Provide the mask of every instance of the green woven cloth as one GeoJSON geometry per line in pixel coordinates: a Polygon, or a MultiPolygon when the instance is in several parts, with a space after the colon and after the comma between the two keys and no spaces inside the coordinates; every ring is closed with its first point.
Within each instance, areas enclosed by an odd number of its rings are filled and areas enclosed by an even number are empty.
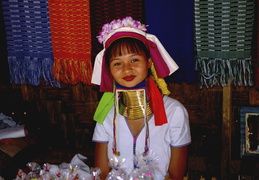
{"type": "Polygon", "coordinates": [[[251,66],[251,59],[252,39],[254,16],[254,1],[250,0],[221,0],[213,1],[195,0],[195,33],[196,67],[200,74],[201,81],[201,86],[211,87],[215,85],[220,85],[224,86],[228,85],[229,79],[231,79],[231,84],[234,85],[252,86],[252,82],[251,75],[252,71],[251,66]]]}

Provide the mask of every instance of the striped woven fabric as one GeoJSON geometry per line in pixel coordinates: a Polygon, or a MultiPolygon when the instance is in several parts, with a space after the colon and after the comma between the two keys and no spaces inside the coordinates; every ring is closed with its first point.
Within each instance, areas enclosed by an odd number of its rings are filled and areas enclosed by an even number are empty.
{"type": "Polygon", "coordinates": [[[200,0],[195,0],[195,42],[197,54],[196,67],[200,71],[201,79],[201,86],[205,86],[210,87],[216,85],[220,85],[224,86],[228,85],[231,78],[231,85],[239,85],[250,86],[253,84],[251,78],[251,50],[254,13],[254,1],[250,0],[234,0],[214,1],[210,0],[206,1],[200,0]]]}
{"type": "Polygon", "coordinates": [[[53,65],[53,61],[51,41],[49,25],[48,5],[46,0],[37,0],[33,1],[23,0],[2,0],[3,12],[6,34],[7,43],[8,59],[10,74],[10,82],[14,84],[24,84],[39,85],[43,77],[45,84],[55,86],[59,86],[59,83],[55,79],[51,71],[53,65]]]}
{"type": "Polygon", "coordinates": [[[81,82],[86,84],[90,84],[91,80],[92,71],[91,54],[91,39],[90,16],[90,9],[89,0],[65,0],[59,1],[53,0],[49,0],[50,24],[51,30],[53,51],[54,57],[54,62],[53,73],[58,81],[71,84],[75,84],[81,82]]]}

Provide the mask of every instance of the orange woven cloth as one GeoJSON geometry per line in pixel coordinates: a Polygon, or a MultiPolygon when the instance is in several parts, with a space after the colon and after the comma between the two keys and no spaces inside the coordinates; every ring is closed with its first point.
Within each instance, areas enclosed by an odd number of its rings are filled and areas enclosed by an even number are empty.
{"type": "Polygon", "coordinates": [[[75,84],[79,82],[82,82],[86,84],[91,84],[92,67],[91,58],[91,39],[90,16],[90,9],[89,0],[64,0],[60,1],[56,0],[49,0],[50,25],[54,59],[53,73],[57,81],[71,84],[75,84]]]}

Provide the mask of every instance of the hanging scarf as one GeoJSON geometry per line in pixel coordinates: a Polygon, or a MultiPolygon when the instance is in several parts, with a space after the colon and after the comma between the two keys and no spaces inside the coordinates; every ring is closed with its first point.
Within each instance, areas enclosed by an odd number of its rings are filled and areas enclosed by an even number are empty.
{"type": "Polygon", "coordinates": [[[90,18],[90,9],[89,0],[65,0],[59,1],[53,0],[49,0],[50,21],[52,38],[53,47],[54,61],[53,73],[57,80],[66,83],[75,84],[79,82],[82,82],[86,84],[90,84],[92,72],[91,53],[91,41],[90,18]]]}
{"type": "Polygon", "coordinates": [[[10,82],[14,84],[23,84],[40,85],[40,79],[43,78],[46,85],[59,86],[59,84],[52,75],[51,70],[53,65],[53,61],[51,41],[49,26],[48,8],[48,4],[46,0],[29,1],[25,0],[3,0],[2,2],[5,25],[7,43],[8,55],[8,59],[10,75],[10,82]]]}
{"type": "Polygon", "coordinates": [[[166,78],[167,82],[184,82],[192,83],[197,81],[197,71],[195,70],[194,47],[193,40],[194,34],[194,24],[193,20],[194,16],[194,0],[180,1],[173,0],[169,1],[151,0],[145,0],[146,23],[148,26],[148,33],[155,34],[178,65],[179,69],[171,76],[166,78]]]}
{"type": "Polygon", "coordinates": [[[195,0],[195,39],[197,55],[196,65],[198,70],[200,71],[201,79],[201,86],[205,86],[210,87],[216,85],[227,86],[230,78],[233,85],[239,85],[250,86],[252,85],[251,74],[252,73],[251,66],[251,50],[254,8],[254,2],[250,0],[243,0],[209,1],[195,0]]]}

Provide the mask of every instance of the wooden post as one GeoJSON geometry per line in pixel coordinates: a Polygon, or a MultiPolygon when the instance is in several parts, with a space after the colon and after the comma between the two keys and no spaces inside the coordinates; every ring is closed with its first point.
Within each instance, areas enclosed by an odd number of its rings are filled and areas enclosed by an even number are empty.
{"type": "Polygon", "coordinates": [[[231,179],[230,175],[231,155],[231,132],[232,126],[231,128],[232,112],[232,89],[230,84],[229,86],[227,86],[223,87],[223,92],[222,111],[222,143],[221,162],[221,174],[222,180],[229,180],[231,179]]]}

